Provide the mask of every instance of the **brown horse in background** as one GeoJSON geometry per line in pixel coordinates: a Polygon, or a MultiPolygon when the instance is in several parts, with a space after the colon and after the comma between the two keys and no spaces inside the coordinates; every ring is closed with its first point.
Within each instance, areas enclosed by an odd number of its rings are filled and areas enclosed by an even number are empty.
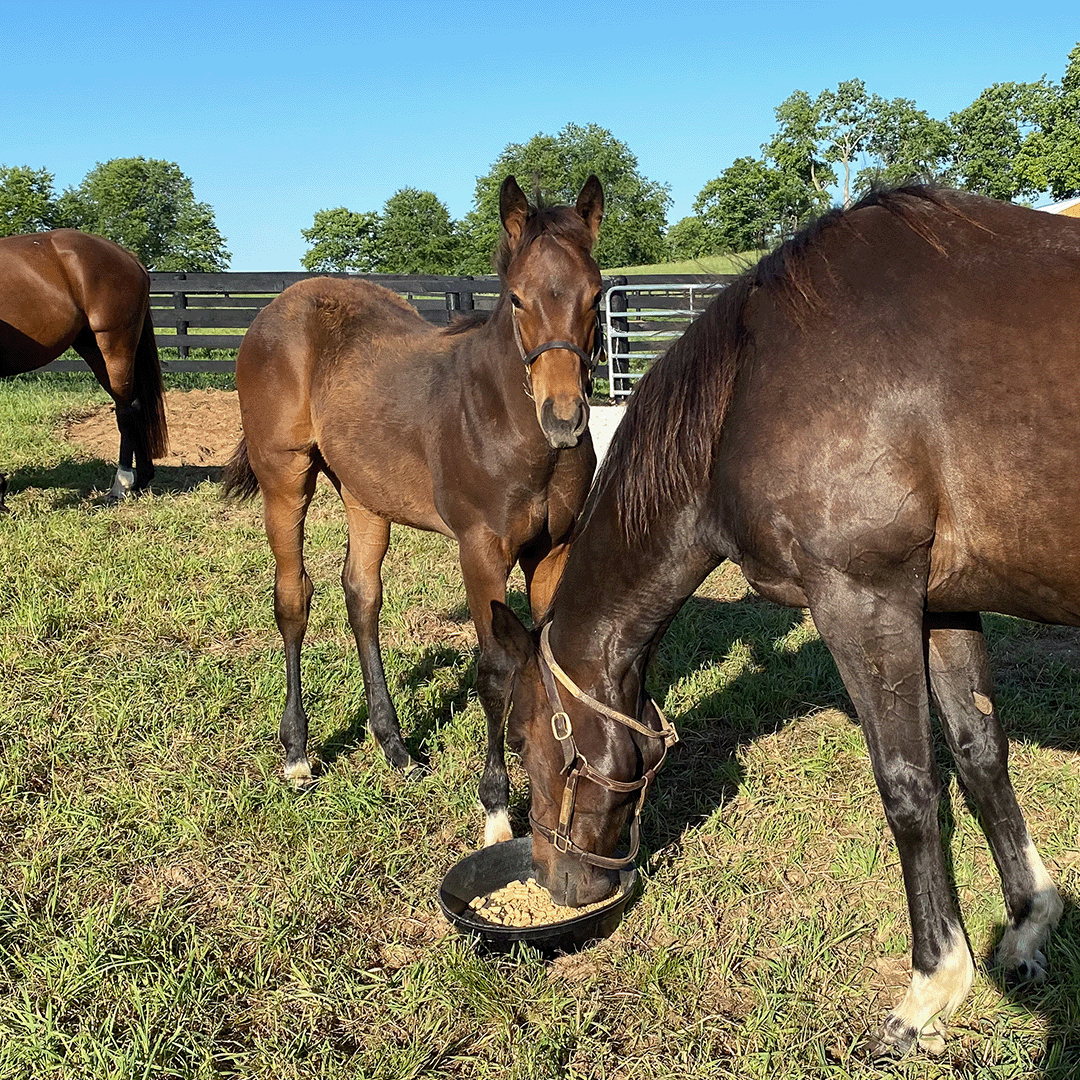
{"type": "Polygon", "coordinates": [[[998,717],[979,613],[988,611],[1048,622],[1080,626],[1080,440],[1080,222],[969,195],[914,188],[876,194],[802,232],[725,290],[640,382],[590,496],[546,625],[537,638],[499,604],[492,629],[516,675],[502,688],[509,706],[507,742],[521,752],[531,783],[534,866],[557,902],[582,905],[610,892],[614,870],[634,856],[616,857],[621,829],[629,818],[634,845],[642,800],[674,734],[645,692],[646,665],[676,612],[719,561],[732,559],[758,593],[782,605],[808,607],[857,710],[902,866],[911,923],[913,973],[909,991],[868,1041],[873,1052],[943,1047],[943,1025],[967,994],[975,971],[943,854],[938,812],[941,787],[931,732],[932,701],[964,786],[976,805],[1001,877],[1008,920],[996,957],[1012,976],[1039,980],[1046,969],[1041,946],[1063,906],[1029,834],[1009,778],[1007,740],[998,717]]]}
{"type": "Polygon", "coordinates": [[[342,497],[348,521],[348,545],[342,582],[363,671],[369,728],[393,766],[412,767],[383,671],[377,630],[382,597],[380,570],[393,522],[442,533],[457,540],[468,602],[479,640],[477,691],[487,715],[488,753],[479,793],[486,815],[485,842],[509,838],[507,774],[503,755],[500,653],[490,650],[491,601],[505,598],[509,571],[520,562],[534,615],[546,610],[561,571],[570,533],[593,475],[596,460],[588,427],[588,390],[599,349],[600,272],[590,253],[603,216],[603,192],[597,177],[589,177],[574,207],[532,208],[512,176],[501,187],[502,244],[497,260],[502,292],[492,313],[437,330],[396,294],[368,282],[314,278],[288,288],[258,315],[241,343],[236,370],[244,437],[226,471],[225,492],[249,496],[262,489],[266,530],[276,563],[274,607],[286,654],[287,696],[280,726],[287,778],[303,783],[312,777],[307,755],[308,724],[301,698],[300,653],[313,589],[303,564],[304,519],[320,471],[327,475],[342,497]]]}
{"type": "Polygon", "coordinates": [[[74,230],[61,230],[0,238],[0,375],[9,376],[40,368],[72,348],[81,355],[115,404],[120,441],[118,469],[108,497],[118,500],[147,486],[154,474],[153,458],[163,456],[168,446],[160,365],[149,306],[150,279],[146,270],[132,254],[105,238],[74,230]]]}

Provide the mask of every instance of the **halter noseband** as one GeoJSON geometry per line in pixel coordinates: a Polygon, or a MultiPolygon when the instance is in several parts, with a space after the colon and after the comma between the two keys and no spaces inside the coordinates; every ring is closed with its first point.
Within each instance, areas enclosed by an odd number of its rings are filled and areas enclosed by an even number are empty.
{"type": "Polygon", "coordinates": [[[553,830],[542,824],[530,813],[530,822],[533,828],[559,851],[573,854],[589,864],[607,869],[620,870],[630,865],[638,853],[640,841],[640,816],[648,788],[665,760],[668,749],[678,741],[677,731],[653,702],[661,723],[660,730],[653,730],[637,720],[603,704],[581,690],[556,662],[549,646],[549,623],[543,627],[540,640],[541,657],[540,669],[552,714],[551,731],[563,750],[565,783],[557,828],[553,830]],[[615,780],[595,770],[577,748],[570,718],[563,709],[557,681],[573,696],[597,712],[647,737],[663,740],[660,760],[638,780],[627,782],[615,780]],[[594,854],[576,845],[570,836],[578,783],[583,777],[612,792],[640,792],[630,825],[630,851],[625,857],[611,858],[594,854]]]}
{"type": "Polygon", "coordinates": [[[588,374],[590,392],[594,373],[601,360],[604,351],[601,321],[599,312],[596,313],[592,350],[590,354],[574,343],[563,340],[555,340],[544,342],[526,353],[522,340],[516,316],[512,309],[511,316],[515,341],[526,370],[526,381],[527,391],[531,397],[531,369],[536,360],[546,351],[557,350],[565,350],[576,354],[584,365],[588,374]]]}

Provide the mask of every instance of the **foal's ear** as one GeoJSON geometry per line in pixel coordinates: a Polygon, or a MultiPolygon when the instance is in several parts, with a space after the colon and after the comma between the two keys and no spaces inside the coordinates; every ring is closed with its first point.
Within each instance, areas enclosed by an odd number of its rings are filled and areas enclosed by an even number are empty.
{"type": "Polygon", "coordinates": [[[524,667],[535,654],[536,650],[532,637],[513,611],[500,601],[495,600],[491,602],[492,618],[492,630],[495,640],[516,663],[519,668],[524,667]]]}
{"type": "Polygon", "coordinates": [[[602,186],[596,175],[592,173],[585,183],[577,199],[576,208],[590,230],[594,244],[604,215],[604,198],[602,186]]]}
{"type": "Polygon", "coordinates": [[[523,232],[529,208],[528,201],[512,174],[504,179],[500,189],[500,217],[512,246],[517,244],[523,232]]]}

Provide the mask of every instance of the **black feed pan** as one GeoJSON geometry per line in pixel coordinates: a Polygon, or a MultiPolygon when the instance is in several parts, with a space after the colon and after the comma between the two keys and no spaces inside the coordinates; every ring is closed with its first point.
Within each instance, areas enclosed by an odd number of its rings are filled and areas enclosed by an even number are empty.
{"type": "Polygon", "coordinates": [[[444,877],[439,890],[439,904],[445,916],[458,930],[477,939],[485,948],[495,951],[507,951],[520,942],[546,953],[572,952],[593,941],[610,936],[618,925],[638,882],[637,871],[631,867],[620,872],[618,890],[599,908],[561,922],[523,927],[499,926],[485,920],[467,908],[472,901],[514,881],[525,881],[534,877],[532,863],[532,841],[530,837],[522,837],[481,849],[456,864],[444,877]]]}

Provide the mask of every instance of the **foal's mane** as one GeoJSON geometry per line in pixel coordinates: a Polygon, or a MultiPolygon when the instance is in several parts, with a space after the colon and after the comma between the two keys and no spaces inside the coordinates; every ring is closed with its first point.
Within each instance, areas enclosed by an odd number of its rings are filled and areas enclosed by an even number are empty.
{"type": "Polygon", "coordinates": [[[656,362],[637,385],[596,480],[590,502],[580,521],[583,525],[601,492],[613,485],[617,516],[629,542],[642,541],[652,520],[669,509],[685,505],[707,482],[737,373],[750,343],[744,315],[750,298],[759,292],[774,300],[796,324],[802,324],[823,302],[815,287],[816,255],[825,234],[842,226],[854,230],[851,215],[868,207],[879,206],[907,225],[942,255],[946,252],[925,211],[936,209],[972,221],[946,193],[924,185],[873,192],[847,210],[834,209],[816,220],[729,284],[706,310],[656,362]]]}

